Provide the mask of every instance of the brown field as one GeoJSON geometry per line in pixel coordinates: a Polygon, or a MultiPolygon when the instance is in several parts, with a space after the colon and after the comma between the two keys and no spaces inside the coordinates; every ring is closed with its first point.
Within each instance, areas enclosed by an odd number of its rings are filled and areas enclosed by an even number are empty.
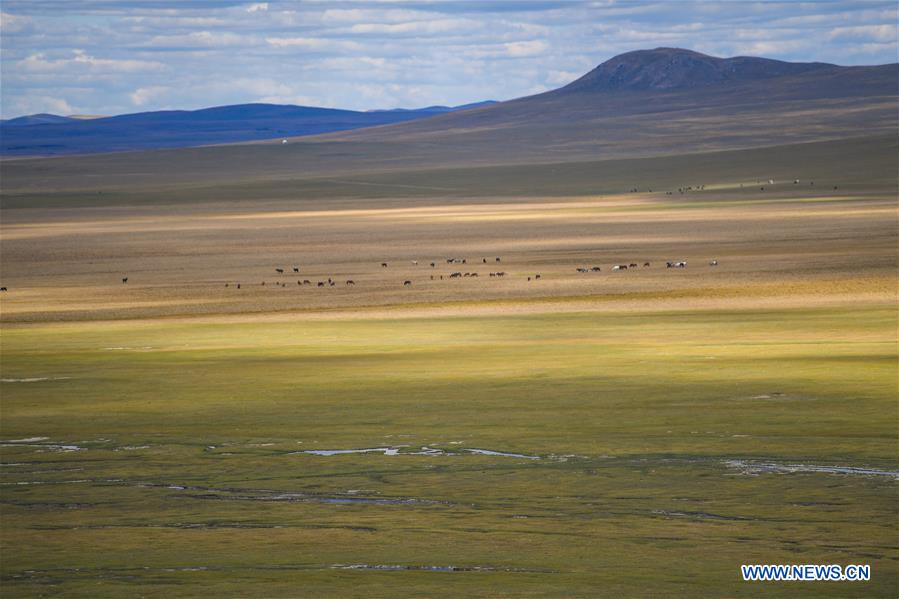
{"type": "Polygon", "coordinates": [[[208,203],[171,210],[167,207],[82,209],[77,211],[43,209],[6,211],[0,229],[3,257],[3,322],[372,309],[411,304],[445,309],[464,301],[466,311],[516,303],[545,310],[548,302],[607,308],[613,305],[650,308],[731,305],[762,300],[803,306],[888,300],[895,292],[896,207],[893,198],[813,191],[795,198],[792,184],[782,184],[792,198],[740,198],[738,192],[708,190],[692,203],[659,193],[575,198],[481,199],[476,203],[448,202],[441,206],[419,207],[411,200],[376,209],[361,200],[326,209],[322,201],[246,205],[208,203]],[[638,269],[612,273],[612,264],[639,263],[638,269]],[[687,260],[687,269],[667,269],[665,261],[687,260]],[[577,273],[576,267],[601,266],[601,273],[577,273]],[[478,273],[479,277],[448,278],[451,272],[478,273]],[[319,288],[315,284],[331,277],[338,285],[319,288]],[[466,258],[467,264],[446,264],[447,257],[466,258]],[[504,278],[488,277],[495,270],[508,273],[504,278]]]}

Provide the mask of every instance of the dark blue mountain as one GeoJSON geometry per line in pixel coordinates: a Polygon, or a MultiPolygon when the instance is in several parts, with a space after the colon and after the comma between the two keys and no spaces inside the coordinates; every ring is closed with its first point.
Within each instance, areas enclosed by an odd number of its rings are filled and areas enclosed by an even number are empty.
{"type": "Polygon", "coordinates": [[[85,120],[44,114],[27,116],[0,122],[0,154],[11,156],[91,153],[195,146],[312,135],[410,121],[464,108],[433,107],[414,110],[360,112],[356,111],[288,105],[256,104],[243,104],[188,111],[180,110],[145,112],[85,120]]]}
{"type": "Polygon", "coordinates": [[[7,127],[24,126],[40,124],[54,124],[75,122],[79,119],[74,118],[45,113],[39,113],[0,121],[0,125],[7,127]]]}

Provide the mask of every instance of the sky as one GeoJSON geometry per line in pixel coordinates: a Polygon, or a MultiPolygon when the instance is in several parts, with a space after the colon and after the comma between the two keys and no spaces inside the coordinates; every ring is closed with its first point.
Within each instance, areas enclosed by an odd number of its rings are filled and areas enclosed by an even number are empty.
{"type": "Polygon", "coordinates": [[[359,110],[461,104],[489,99],[504,100],[561,87],[613,56],[627,51],[665,46],[687,48],[718,56],[752,55],[794,61],[820,61],[849,65],[897,63],[897,0],[875,1],[636,1],[616,0],[556,2],[500,0],[316,1],[142,0],[3,0],[0,6],[0,114],[4,118],[36,113],[109,115],[167,109],[187,109],[250,102],[321,106],[359,110]]]}

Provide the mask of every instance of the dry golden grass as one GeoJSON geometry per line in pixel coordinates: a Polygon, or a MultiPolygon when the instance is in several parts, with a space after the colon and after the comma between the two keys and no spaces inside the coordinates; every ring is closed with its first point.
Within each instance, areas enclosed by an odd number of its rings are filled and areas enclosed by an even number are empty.
{"type": "Polygon", "coordinates": [[[203,204],[172,210],[162,207],[67,210],[57,209],[6,210],[0,229],[3,295],[2,321],[109,319],[193,315],[332,312],[405,307],[449,313],[603,309],[653,309],[752,305],[801,306],[888,302],[895,297],[896,204],[886,197],[822,196],[811,193],[800,197],[792,197],[737,200],[723,192],[708,192],[692,203],[658,194],[511,201],[483,199],[476,202],[421,206],[410,200],[378,209],[363,201],[328,210],[319,203],[203,204]],[[639,263],[637,271],[611,272],[612,264],[639,263]],[[667,260],[688,260],[687,269],[665,269],[667,260]],[[448,279],[451,272],[477,272],[478,278],[448,279]],[[576,267],[602,266],[602,273],[577,273],[576,267]],[[338,284],[321,289],[315,284],[331,277],[338,284]],[[466,258],[467,264],[446,264],[447,257],[466,258]],[[505,278],[489,277],[489,272],[506,271],[505,278]]]}

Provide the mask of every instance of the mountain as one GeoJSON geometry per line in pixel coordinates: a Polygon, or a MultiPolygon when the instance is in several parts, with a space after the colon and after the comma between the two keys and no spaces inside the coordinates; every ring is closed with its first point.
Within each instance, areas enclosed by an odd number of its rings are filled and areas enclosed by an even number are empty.
{"type": "MultiPolygon", "coordinates": [[[[0,160],[5,191],[40,192],[62,187],[85,190],[92,198],[102,189],[123,190],[179,183],[216,186],[211,198],[239,197],[250,187],[267,196],[294,197],[299,189],[338,198],[341,194],[452,193],[458,189],[476,189],[489,176],[494,194],[519,189],[561,189],[570,184],[565,164],[591,165],[651,157],[684,157],[668,164],[683,164],[686,179],[699,170],[706,155],[765,148],[747,153],[764,169],[734,170],[731,176],[756,177],[771,171],[767,155],[790,160],[792,170],[823,178],[821,163],[836,177],[844,177],[854,168],[859,181],[859,155],[895,161],[883,140],[899,140],[899,65],[843,66],[773,61],[759,58],[720,59],[685,50],[664,49],[629,53],[607,61],[573,84],[534,96],[380,126],[296,138],[282,146],[280,133],[259,132],[275,139],[252,143],[40,160],[0,160]],[[824,163],[809,152],[819,141],[829,148],[824,163]],[[536,172],[551,179],[538,186],[532,179],[536,172]],[[858,156],[840,158],[843,151],[855,152],[858,156]],[[347,173],[364,173],[354,180],[347,173]]],[[[641,180],[653,180],[657,173],[647,170],[640,173],[641,180]]],[[[588,166],[574,179],[590,182],[588,166]]],[[[360,113],[381,118],[409,113],[360,113]]],[[[9,128],[25,132],[55,125],[9,128]]],[[[595,176],[615,179],[615,174],[597,170],[595,176]]],[[[594,189],[603,189],[604,181],[596,180],[594,189]]],[[[267,122],[286,122],[282,115],[267,122]]]]}
{"type": "Polygon", "coordinates": [[[435,114],[459,110],[465,107],[437,107],[415,110],[363,112],[291,105],[243,104],[188,111],[181,110],[148,112],[89,119],[81,119],[44,114],[21,117],[0,122],[0,153],[7,155],[50,155],[196,146],[318,134],[396,123],[429,117],[435,114]]]}
{"type": "Polygon", "coordinates": [[[572,83],[552,91],[462,112],[438,115],[431,119],[353,132],[332,134],[309,140],[369,143],[417,144],[416,160],[427,152],[446,161],[461,160],[492,164],[549,161],[579,160],[756,147],[897,132],[899,105],[899,64],[848,67],[819,63],[793,63],[754,57],[718,58],[683,49],[660,48],[626,53],[610,59],[572,83]]]}
{"type": "Polygon", "coordinates": [[[36,125],[47,124],[52,124],[69,123],[75,121],[76,119],[69,117],[45,113],[37,113],[39,114],[28,115],[6,120],[0,120],[0,126],[5,127],[12,127],[36,125]]]}
{"type": "Polygon", "coordinates": [[[754,57],[717,58],[688,50],[670,48],[656,48],[625,53],[608,60],[580,78],[560,89],[562,93],[690,89],[725,83],[752,81],[805,73],[818,70],[836,68],[836,65],[821,63],[793,63],[754,57]]]}
{"type": "Polygon", "coordinates": [[[390,109],[376,109],[368,112],[416,112],[443,113],[482,107],[497,104],[497,101],[489,100],[451,107],[449,106],[438,105],[415,109],[398,108],[390,109]]]}

